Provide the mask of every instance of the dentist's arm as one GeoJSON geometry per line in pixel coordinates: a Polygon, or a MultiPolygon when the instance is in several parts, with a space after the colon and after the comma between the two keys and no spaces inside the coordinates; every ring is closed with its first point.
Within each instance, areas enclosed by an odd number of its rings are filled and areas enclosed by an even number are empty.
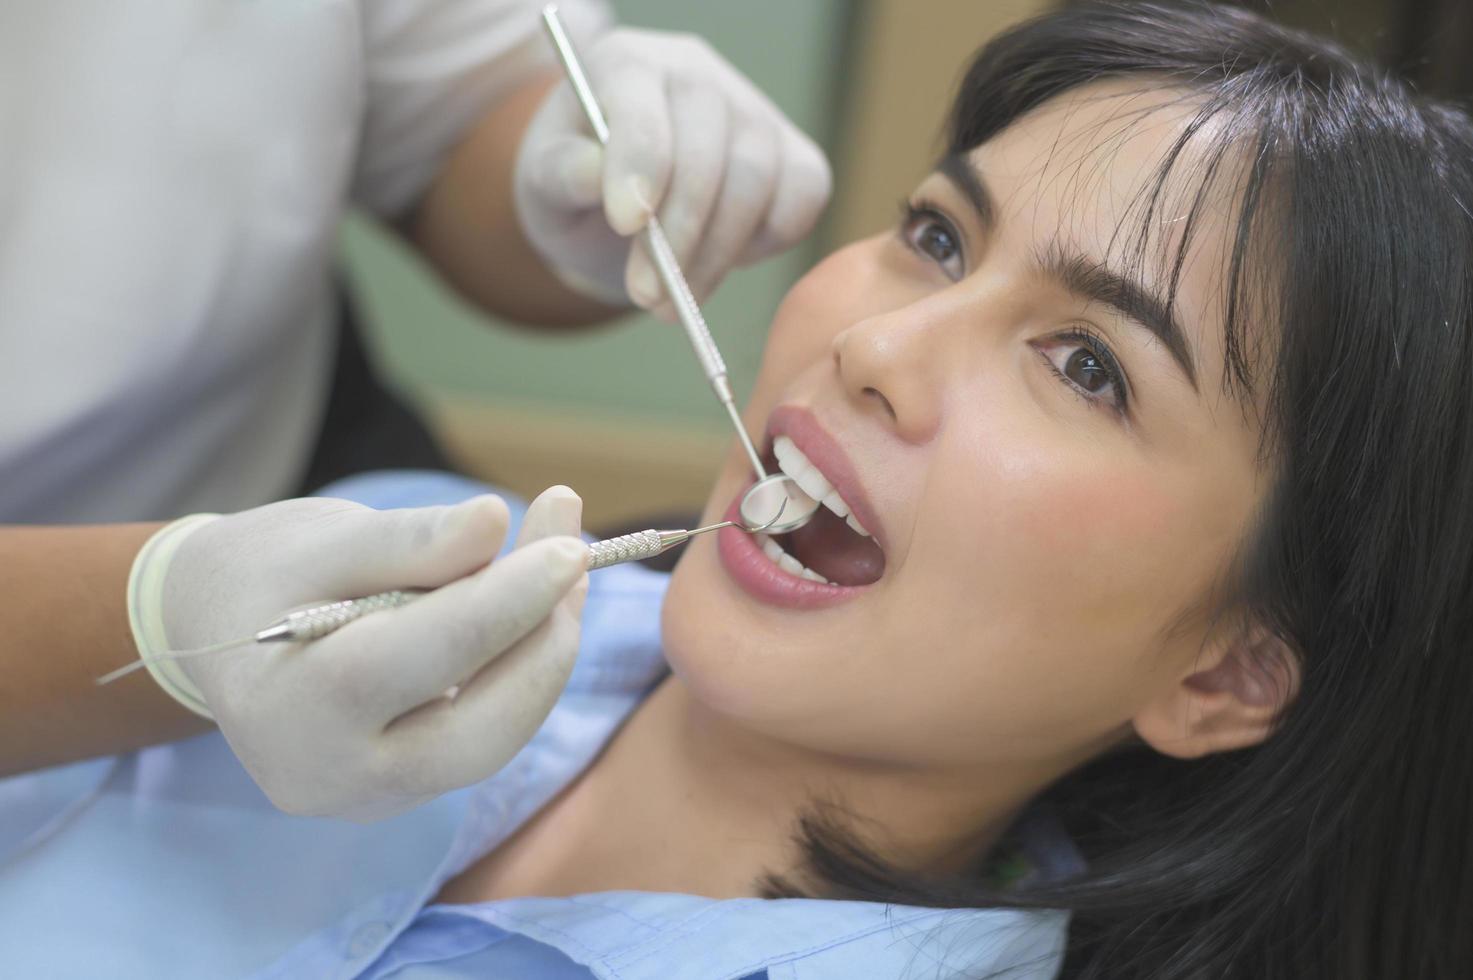
{"type": "Polygon", "coordinates": [[[629,302],[659,309],[664,301],[650,258],[629,239],[646,223],[647,206],[657,213],[699,299],[710,294],[732,268],[760,260],[794,245],[811,231],[830,195],[831,175],[824,154],[756,87],[700,38],[690,35],[617,28],[587,45],[581,55],[612,132],[606,150],[592,137],[567,83],[549,75],[526,86],[491,110],[451,156],[408,223],[408,234],[433,265],[465,295],[492,312],[533,324],[573,324],[602,319],[629,302]]]}
{"type": "Polygon", "coordinates": [[[125,602],[126,584],[135,554],[160,525],[131,524],[66,527],[0,527],[0,776],[100,755],[112,754],[191,735],[209,727],[168,697],[144,673],[100,689],[92,682],[97,677],[136,658],[125,602]]]}

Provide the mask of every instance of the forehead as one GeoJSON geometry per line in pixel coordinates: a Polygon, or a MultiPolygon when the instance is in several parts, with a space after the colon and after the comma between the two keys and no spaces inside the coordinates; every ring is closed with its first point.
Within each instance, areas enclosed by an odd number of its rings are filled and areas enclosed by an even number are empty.
{"type": "Polygon", "coordinates": [[[1019,215],[1068,219],[1069,226],[1098,227],[1111,239],[1135,213],[1138,227],[1148,217],[1137,213],[1153,196],[1158,209],[1151,227],[1130,229],[1168,238],[1171,224],[1182,217],[1200,195],[1220,213],[1231,197],[1231,182],[1205,181],[1205,171],[1220,134],[1210,121],[1184,141],[1184,136],[1201,113],[1201,101],[1190,92],[1135,80],[1119,79],[1082,86],[1056,97],[1027,112],[969,154],[972,164],[984,175],[1002,211],[1019,215]],[[1168,165],[1164,184],[1159,178],[1168,165]]]}

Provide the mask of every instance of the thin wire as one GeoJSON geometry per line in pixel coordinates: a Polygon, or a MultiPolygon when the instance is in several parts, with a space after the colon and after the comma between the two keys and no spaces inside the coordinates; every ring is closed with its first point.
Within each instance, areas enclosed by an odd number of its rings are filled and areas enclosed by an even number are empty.
{"type": "Polygon", "coordinates": [[[729,401],[723,397],[720,400],[733,424],[743,449],[759,479],[765,479],[768,475],[754,446],[744,427],[742,420],[733,401],[729,401]]]}
{"type": "Polygon", "coordinates": [[[96,679],[95,683],[100,686],[107,684],[146,666],[149,661],[175,660],[186,659],[225,651],[237,647],[255,643],[255,636],[243,638],[224,642],[201,648],[179,651],[167,651],[148,658],[141,658],[96,679]]]}

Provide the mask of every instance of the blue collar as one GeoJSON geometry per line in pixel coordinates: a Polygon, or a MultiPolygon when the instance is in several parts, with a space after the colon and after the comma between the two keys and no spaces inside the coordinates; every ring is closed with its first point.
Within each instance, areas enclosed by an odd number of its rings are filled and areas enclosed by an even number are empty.
{"type": "Polygon", "coordinates": [[[1052,977],[1062,954],[1067,918],[1064,913],[1007,909],[973,910],[932,909],[870,903],[799,899],[768,900],[752,898],[718,900],[682,894],[635,892],[608,892],[564,898],[525,898],[470,905],[432,906],[421,917],[469,917],[552,946],[601,977],[623,980],[669,980],[673,963],[680,965],[680,976],[735,980],[784,966],[783,978],[927,975],[1014,969],[1014,978],[1052,977]]]}

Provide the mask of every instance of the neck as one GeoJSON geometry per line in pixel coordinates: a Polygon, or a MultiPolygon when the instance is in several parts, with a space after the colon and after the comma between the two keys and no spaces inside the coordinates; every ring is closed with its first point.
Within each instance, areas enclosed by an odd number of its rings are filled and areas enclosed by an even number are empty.
{"type": "Polygon", "coordinates": [[[888,860],[911,870],[953,870],[984,855],[1024,803],[1047,782],[1036,774],[975,770],[942,772],[905,769],[817,753],[756,734],[708,710],[673,676],[651,695],[589,770],[509,841],[448,886],[442,897],[451,901],[482,901],[519,895],[566,895],[611,890],[678,892],[724,898],[757,895],[764,874],[790,875],[803,866],[794,838],[798,818],[819,803],[836,803],[861,839],[888,860]]]}

